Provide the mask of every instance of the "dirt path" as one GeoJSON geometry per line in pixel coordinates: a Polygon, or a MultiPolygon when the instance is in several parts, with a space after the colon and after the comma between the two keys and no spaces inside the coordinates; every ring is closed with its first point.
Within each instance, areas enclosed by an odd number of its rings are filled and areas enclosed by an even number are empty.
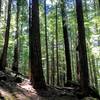
{"type": "MultiPolygon", "coordinates": [[[[15,75],[13,75],[6,73],[1,72],[0,75],[0,100],[81,100],[77,98],[75,94],[75,89],[72,87],[63,87],[65,88],[57,87],[47,86],[48,90],[46,91],[42,91],[44,90],[40,91],[40,89],[38,92],[32,87],[30,82],[29,79],[23,77],[19,78],[20,77],[15,77],[15,75]],[[18,82],[19,80],[19,84],[18,82]]],[[[98,100],[96,99],[81,99],[84,100],[98,100]]]]}
{"type": "Polygon", "coordinates": [[[18,84],[12,83],[7,82],[7,83],[3,81],[1,82],[0,83],[0,92],[1,96],[2,96],[0,100],[78,100],[77,98],[67,95],[68,96],[63,96],[53,95],[54,94],[47,95],[49,94],[48,90],[46,93],[46,91],[42,94],[46,95],[45,94],[48,96],[44,97],[39,96],[35,89],[34,90],[30,84],[29,80],[26,80],[24,81],[23,82],[18,84]]]}

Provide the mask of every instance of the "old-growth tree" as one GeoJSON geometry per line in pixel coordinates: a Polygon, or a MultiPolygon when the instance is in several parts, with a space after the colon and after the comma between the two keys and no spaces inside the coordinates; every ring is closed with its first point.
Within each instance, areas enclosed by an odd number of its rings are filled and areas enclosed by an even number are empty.
{"type": "Polygon", "coordinates": [[[86,96],[88,93],[89,79],[88,69],[87,54],[86,47],[85,34],[84,21],[83,16],[82,1],[83,0],[76,0],[76,8],[77,16],[78,30],[78,35],[79,43],[78,41],[79,49],[79,54],[80,68],[80,82],[82,91],[86,96]]]}
{"type": "Polygon", "coordinates": [[[67,66],[67,81],[71,81],[72,79],[71,66],[70,52],[69,45],[68,33],[66,19],[66,13],[65,0],[61,0],[61,9],[62,19],[63,31],[64,37],[65,51],[66,60],[67,66]]]}
{"type": "Polygon", "coordinates": [[[16,1],[17,3],[16,7],[17,5],[16,9],[17,7],[16,18],[16,28],[15,41],[14,53],[14,57],[13,61],[12,70],[16,72],[17,73],[18,73],[18,69],[19,59],[19,51],[18,44],[19,30],[18,22],[19,20],[19,10],[20,12],[19,5],[19,0],[16,1]]]}
{"type": "MultiPolygon", "coordinates": [[[[41,57],[41,51],[40,36],[40,32],[39,17],[39,0],[32,0],[32,5],[31,7],[31,5],[30,10],[31,11],[32,11],[33,12],[30,12],[30,16],[31,14],[29,21],[30,27],[29,31],[30,31],[29,35],[29,39],[30,53],[30,59],[31,75],[31,80],[32,84],[35,89],[46,89],[46,86],[43,74],[42,64],[41,57]],[[31,8],[32,6],[32,9],[32,10],[31,9],[31,8]]],[[[31,0],[30,1],[31,3],[31,0]]]]}

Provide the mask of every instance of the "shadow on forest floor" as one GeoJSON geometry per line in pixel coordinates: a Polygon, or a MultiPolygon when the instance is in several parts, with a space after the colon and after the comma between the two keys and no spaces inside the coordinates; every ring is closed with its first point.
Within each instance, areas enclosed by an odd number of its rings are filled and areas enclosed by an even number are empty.
{"type": "MultiPolygon", "coordinates": [[[[16,80],[15,76],[13,76],[10,74],[4,74],[3,72],[3,75],[1,71],[0,73],[0,100],[82,100],[80,99],[78,99],[73,93],[72,94],[73,88],[70,87],[65,90],[63,89],[59,89],[49,86],[48,85],[48,90],[46,91],[40,91],[38,94],[37,92],[31,85],[29,79],[24,78],[23,77],[22,82],[19,78],[20,82],[16,82],[15,80],[16,80]],[[43,96],[38,95],[40,92],[42,95],[43,96]]],[[[88,99],[81,99],[83,100],[96,100],[98,99],[89,98],[88,99]]]]}
{"type": "MultiPolygon", "coordinates": [[[[24,81],[21,83],[17,84],[11,83],[12,84],[8,83],[3,82],[5,81],[0,82],[0,92],[2,96],[2,99],[1,100],[79,100],[77,98],[70,96],[59,96],[54,94],[49,96],[43,97],[39,96],[35,89],[31,88],[33,87],[27,82],[29,81],[24,80],[26,81],[24,81]],[[3,98],[4,96],[4,99],[3,98]]],[[[47,90],[47,93],[46,91],[42,94],[47,95],[49,94],[47,90]]]]}

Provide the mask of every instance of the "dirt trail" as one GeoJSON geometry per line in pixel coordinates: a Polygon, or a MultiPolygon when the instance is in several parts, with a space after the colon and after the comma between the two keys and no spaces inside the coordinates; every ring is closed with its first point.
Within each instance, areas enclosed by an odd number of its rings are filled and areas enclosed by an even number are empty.
{"type": "MultiPolygon", "coordinates": [[[[59,87],[47,86],[48,90],[46,91],[42,91],[44,90],[40,91],[40,89],[38,92],[32,87],[30,82],[29,79],[23,77],[19,78],[21,77],[15,77],[15,75],[7,73],[0,72],[0,100],[81,100],[77,98],[75,94],[75,91],[73,87],[68,87],[64,88],[66,87],[63,88],[59,87]]],[[[96,99],[81,99],[84,100],[98,100],[96,99]]]]}
{"type": "Polygon", "coordinates": [[[0,90],[1,96],[2,96],[0,100],[78,100],[78,99],[74,97],[67,95],[69,96],[65,96],[51,95],[53,94],[47,95],[49,94],[47,90],[47,93],[46,91],[42,94],[45,95],[45,94],[48,96],[45,97],[39,96],[35,89],[34,90],[30,84],[29,80],[25,80],[21,83],[15,84],[14,82],[12,83],[7,82],[6,84],[4,81],[1,81],[0,84],[0,90]]]}

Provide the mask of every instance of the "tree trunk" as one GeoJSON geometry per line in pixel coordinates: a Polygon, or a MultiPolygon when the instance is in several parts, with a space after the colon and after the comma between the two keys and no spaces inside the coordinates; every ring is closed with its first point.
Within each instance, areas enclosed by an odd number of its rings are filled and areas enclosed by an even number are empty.
{"type": "Polygon", "coordinates": [[[90,76],[90,80],[91,84],[89,85],[93,85],[94,81],[93,76],[93,70],[91,69],[93,68],[92,65],[91,61],[92,63],[91,58],[89,55],[88,60],[89,60],[89,64],[90,76]]]}
{"type": "Polygon", "coordinates": [[[77,70],[77,79],[80,84],[80,67],[79,58],[79,54],[77,50],[76,52],[76,58],[77,70]]]}
{"type": "Polygon", "coordinates": [[[7,65],[7,52],[9,39],[9,33],[10,27],[11,13],[11,6],[12,0],[9,0],[8,5],[8,15],[6,29],[5,35],[5,39],[2,55],[1,53],[0,64],[0,70],[5,70],[5,68],[7,65]]]}
{"type": "MultiPolygon", "coordinates": [[[[33,1],[29,0],[29,33],[32,34],[32,2],[33,1]]],[[[30,40],[31,36],[30,34],[29,37],[29,78],[31,82],[32,80],[31,76],[32,78],[31,71],[31,53],[30,51],[31,47],[30,49],[31,41],[33,40],[30,40]]],[[[22,30],[21,29],[21,31],[22,31],[22,30]]]]}
{"type": "Polygon", "coordinates": [[[63,29],[64,39],[65,49],[65,53],[67,66],[67,82],[72,80],[71,66],[70,52],[69,45],[68,34],[66,20],[66,13],[65,9],[66,9],[64,0],[61,0],[61,9],[62,19],[63,29]]]}
{"type": "MultiPolygon", "coordinates": [[[[29,34],[29,43],[30,49],[29,47],[30,51],[30,59],[31,75],[31,81],[34,88],[37,89],[41,90],[42,89],[46,89],[46,86],[43,74],[42,64],[41,55],[41,50],[40,37],[40,33],[39,18],[39,1],[37,0],[32,0],[32,12],[30,12],[30,15],[32,14],[32,17],[31,15],[29,21],[30,28],[32,29],[29,29],[30,33],[29,34]]],[[[31,0],[30,1],[31,3],[31,0]]]]}
{"type": "Polygon", "coordinates": [[[4,13],[5,17],[4,18],[6,24],[7,21],[7,13],[8,3],[9,2],[5,1],[5,12],[4,13]]]}
{"type": "Polygon", "coordinates": [[[88,69],[87,54],[86,47],[85,34],[84,21],[83,16],[82,1],[80,0],[76,0],[76,8],[77,16],[78,30],[78,34],[79,38],[78,36],[79,42],[78,40],[79,44],[79,54],[80,66],[80,70],[81,74],[80,72],[80,78],[81,88],[84,95],[87,95],[88,93],[89,79],[88,69]]]}
{"type": "Polygon", "coordinates": [[[96,69],[94,56],[92,54],[92,62],[93,66],[94,78],[95,86],[97,90],[98,88],[98,84],[97,77],[97,73],[96,69]]]}
{"type": "Polygon", "coordinates": [[[49,84],[49,63],[48,50],[48,40],[47,27],[47,23],[46,10],[46,0],[44,0],[44,4],[45,14],[45,37],[46,49],[46,61],[47,71],[46,75],[47,73],[47,84],[49,84]]]}
{"type": "MultiPolygon", "coordinates": [[[[97,12],[98,10],[96,6],[96,1],[93,2],[94,4],[95,15],[96,16],[94,17],[99,16],[100,13],[100,9],[98,13],[97,12]]],[[[99,28],[97,27],[99,27],[97,23],[95,23],[95,27],[94,28],[97,34],[99,34],[99,28]]]]}
{"type": "Polygon", "coordinates": [[[51,45],[52,49],[51,47],[52,52],[51,59],[51,74],[52,72],[51,79],[52,77],[51,82],[54,87],[55,83],[55,65],[54,52],[54,37],[53,37],[51,45]]]}
{"type": "Polygon", "coordinates": [[[15,41],[14,54],[14,58],[12,68],[12,70],[16,72],[17,73],[18,73],[18,69],[19,59],[19,51],[18,44],[19,46],[18,42],[19,32],[19,26],[18,25],[19,21],[18,23],[19,19],[19,10],[20,12],[19,5],[19,1],[17,0],[17,7],[16,20],[16,28],[15,41]]]}
{"type": "Polygon", "coordinates": [[[58,53],[58,17],[57,13],[58,15],[57,11],[58,13],[57,7],[58,7],[56,3],[56,61],[57,73],[57,85],[59,86],[60,85],[59,80],[59,65],[58,60],[59,62],[58,53]]]}

